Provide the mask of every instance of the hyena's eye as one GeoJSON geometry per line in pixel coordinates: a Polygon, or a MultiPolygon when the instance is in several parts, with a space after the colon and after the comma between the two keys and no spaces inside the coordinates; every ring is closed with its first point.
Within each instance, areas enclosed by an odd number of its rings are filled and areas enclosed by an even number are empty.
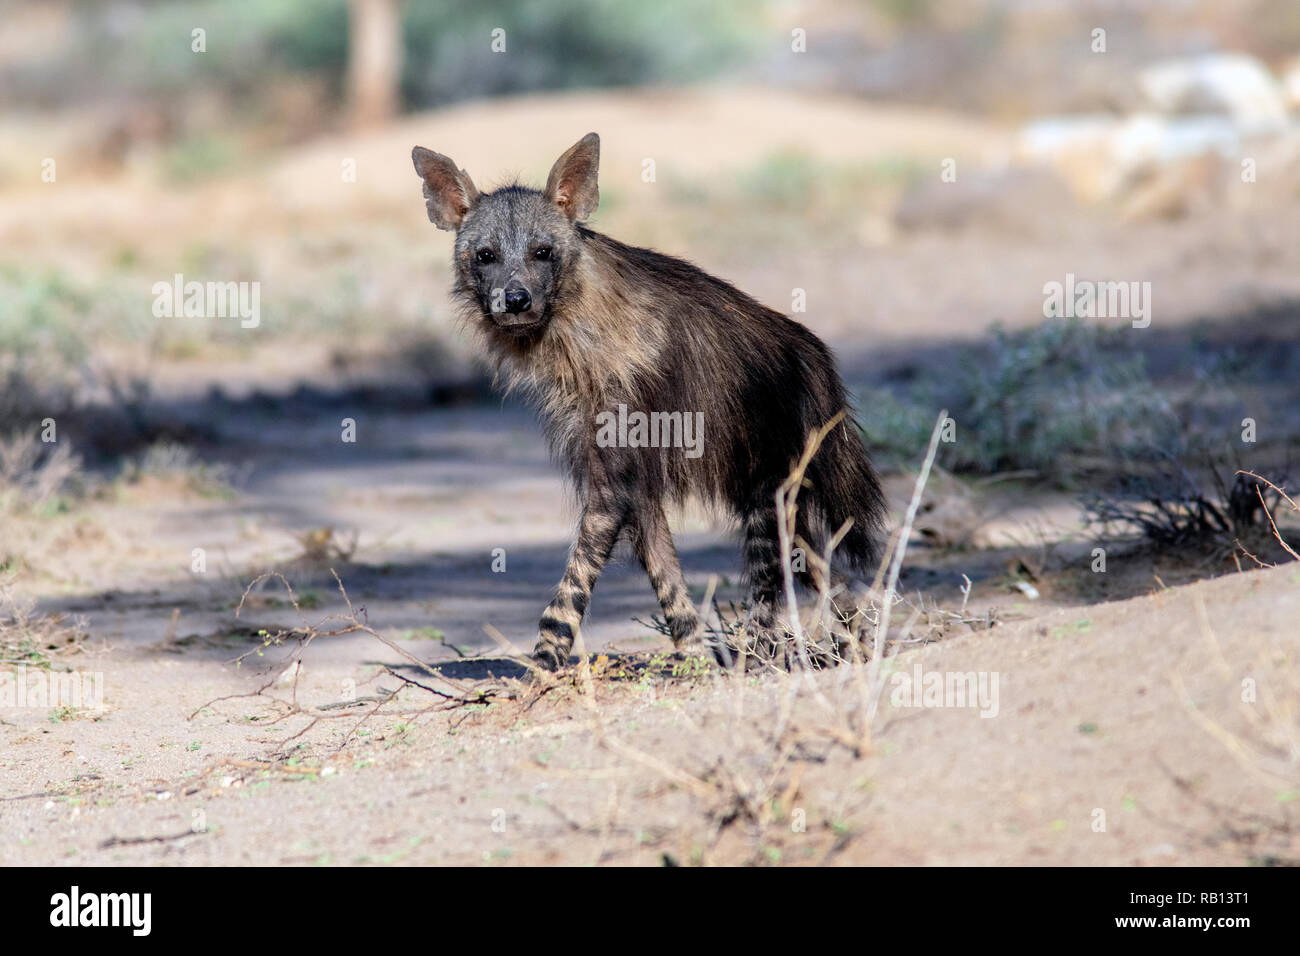
{"type": "Polygon", "coordinates": [[[496,261],[496,255],[491,249],[485,248],[477,251],[476,256],[478,264],[489,264],[496,261]]]}
{"type": "Polygon", "coordinates": [[[547,246],[541,246],[534,251],[534,258],[539,261],[550,261],[552,254],[552,249],[547,246]]]}

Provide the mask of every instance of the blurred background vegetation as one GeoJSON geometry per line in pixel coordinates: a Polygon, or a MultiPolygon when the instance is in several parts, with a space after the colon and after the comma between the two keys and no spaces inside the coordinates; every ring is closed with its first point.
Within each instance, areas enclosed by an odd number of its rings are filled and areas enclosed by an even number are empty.
{"type": "Polygon", "coordinates": [[[724,76],[781,87],[809,88],[1025,118],[1036,113],[1114,109],[1135,97],[1120,80],[1124,72],[1157,58],[1226,47],[1279,63],[1300,50],[1300,6],[1289,0],[1243,0],[1112,3],[1083,0],[1039,5],[1003,0],[664,0],[650,5],[605,0],[552,0],[534,4],[500,0],[263,0],[257,3],[225,3],[218,0],[2,0],[0,14],[7,27],[0,48],[0,106],[13,111],[93,108],[110,136],[178,140],[214,133],[216,122],[258,128],[263,137],[301,138],[344,116],[370,83],[391,85],[391,110],[416,111],[509,94],[692,83],[724,76]],[[1103,24],[1117,37],[1103,66],[1079,37],[1091,23],[1103,24]],[[791,61],[786,23],[796,23],[813,37],[810,61],[791,61]],[[503,69],[485,38],[498,27],[506,32],[509,69],[503,69]],[[204,56],[195,56],[188,41],[194,29],[204,30],[209,42],[204,56]],[[377,37],[363,52],[354,38],[377,37]]]}
{"type": "Polygon", "coordinates": [[[965,441],[940,456],[943,467],[972,476],[1024,471],[1071,489],[1151,455],[1211,454],[1246,412],[1272,420],[1260,445],[1282,468],[1300,435],[1299,336],[1300,6],[1292,0],[1199,0],[1119,4],[1097,0],[719,0],[480,2],[441,0],[0,0],[0,438],[64,415],[77,448],[93,466],[114,467],[160,441],[216,448],[213,402],[263,403],[331,392],[405,408],[486,397],[486,378],[447,306],[446,240],[428,226],[407,156],[416,141],[450,153],[482,183],[513,175],[539,182],[557,152],[593,127],[603,134],[602,201],[597,228],[696,260],[785,312],[798,288],[810,301],[804,320],[839,351],[881,461],[913,461],[940,406],[963,421],[965,441]],[[1153,282],[1159,317],[1151,336],[1137,337],[1120,322],[1067,323],[1042,317],[1042,285],[1066,274],[1153,282]],[[263,283],[261,325],[155,318],[148,289],[180,272],[190,278],[263,283]],[[1243,189],[1242,157],[1259,163],[1259,178],[1243,189]],[[42,180],[46,161],[57,162],[57,181],[42,180]]]}
{"type": "Polygon", "coordinates": [[[465,100],[515,93],[693,81],[735,68],[758,43],[761,8],[736,0],[704,4],[683,0],[634,5],[610,0],[564,0],[535,4],[490,0],[468,4],[444,0],[403,3],[398,0],[277,0],[244,4],[208,0],[42,3],[7,0],[0,7],[10,34],[11,54],[0,68],[0,102],[11,108],[59,109],[94,104],[108,111],[133,109],[157,112],[161,132],[192,132],[218,114],[248,126],[285,121],[284,135],[292,137],[320,131],[313,125],[345,111],[349,92],[349,26],[374,20],[393,35],[374,69],[390,78],[398,92],[393,105],[403,110],[423,110],[465,100]],[[511,70],[496,69],[488,43],[467,43],[507,24],[511,70]],[[196,27],[212,38],[207,56],[195,56],[187,40],[196,27]],[[25,31],[34,31],[39,45],[18,44],[25,31]]]}

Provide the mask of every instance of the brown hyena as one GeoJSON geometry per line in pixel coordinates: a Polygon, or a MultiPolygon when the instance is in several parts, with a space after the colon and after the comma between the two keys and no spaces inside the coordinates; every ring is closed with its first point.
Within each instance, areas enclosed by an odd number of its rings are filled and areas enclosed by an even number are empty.
{"type": "MultiPolygon", "coordinates": [[[[450,158],[418,146],[412,151],[432,223],[454,232],[454,294],[508,387],[526,390],[538,405],[552,452],[570,476],[582,504],[578,533],[563,577],[540,622],[534,657],[549,669],[565,664],[597,578],[621,535],[627,535],[655,590],[676,645],[695,634],[700,624],[680,568],[663,505],[694,495],[733,514],[741,522],[753,625],[771,628],[783,596],[774,493],[804,449],[807,435],[847,408],[846,393],[827,347],[809,330],[683,260],[618,242],[581,225],[598,207],[599,138],[592,132],[559,157],[542,192],[512,184],[483,194],[450,158]],[[692,443],[672,440],[673,429],[692,443]]],[[[825,439],[807,469],[795,531],[816,552],[848,518],[854,522],[837,555],[860,573],[874,560],[884,507],[880,488],[856,425],[848,415],[825,439]]]]}

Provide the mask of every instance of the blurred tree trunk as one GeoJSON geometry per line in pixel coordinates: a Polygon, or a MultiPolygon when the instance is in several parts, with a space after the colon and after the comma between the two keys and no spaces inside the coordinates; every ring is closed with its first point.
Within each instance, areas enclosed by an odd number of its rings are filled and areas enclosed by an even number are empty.
{"type": "Polygon", "coordinates": [[[383,125],[397,114],[400,98],[400,82],[402,61],[401,0],[350,0],[348,95],[353,125],[360,127],[383,125]]]}

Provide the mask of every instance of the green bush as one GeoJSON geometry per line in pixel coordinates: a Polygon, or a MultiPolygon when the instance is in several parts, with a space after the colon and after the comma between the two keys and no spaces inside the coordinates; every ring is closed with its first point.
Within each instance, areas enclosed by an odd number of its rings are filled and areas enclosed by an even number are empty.
{"type": "Polygon", "coordinates": [[[436,0],[407,6],[404,17],[405,64],[403,86],[408,105],[417,108],[467,98],[516,92],[693,80],[714,74],[738,58],[754,34],[752,7],[747,15],[743,4],[730,0],[706,4],[667,0],[651,4],[635,4],[612,0],[554,0],[544,3],[521,4],[507,0],[482,0],[473,4],[436,0]],[[490,49],[492,30],[505,30],[506,52],[497,54],[490,49]]]}
{"type": "Polygon", "coordinates": [[[1148,456],[1154,451],[1180,451],[1185,441],[1169,399],[1149,381],[1143,357],[1127,345],[1126,330],[1107,328],[1074,320],[1051,320],[1035,329],[1013,333],[995,325],[986,341],[970,347],[958,359],[956,370],[936,369],[898,395],[878,389],[860,398],[861,421],[868,440],[881,449],[912,461],[922,455],[938,410],[946,407],[955,424],[956,441],[940,445],[939,462],[952,471],[974,473],[1033,470],[1067,483],[1072,475],[1122,458],[1148,456]]]}

